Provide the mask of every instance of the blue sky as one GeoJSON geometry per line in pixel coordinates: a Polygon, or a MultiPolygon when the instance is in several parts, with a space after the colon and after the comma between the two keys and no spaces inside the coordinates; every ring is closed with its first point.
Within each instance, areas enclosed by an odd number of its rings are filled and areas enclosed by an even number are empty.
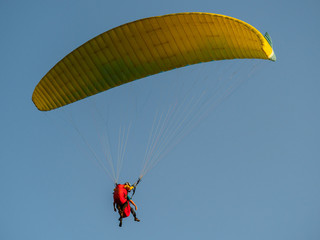
{"type": "MultiPolygon", "coordinates": [[[[216,1],[167,1],[95,1],[91,0],[65,1],[2,1],[0,2],[1,48],[1,112],[0,125],[1,130],[0,169],[0,238],[5,240],[26,239],[183,239],[302,239],[315,240],[320,238],[320,158],[319,137],[320,133],[319,56],[319,14],[320,6],[318,1],[238,1],[234,0],[216,1]],[[112,208],[112,196],[113,184],[95,162],[90,152],[66,118],[68,111],[39,112],[30,100],[34,87],[53,65],[71,51],[100,33],[122,24],[142,18],[177,12],[210,12],[228,15],[246,21],[262,32],[268,31],[272,37],[278,62],[263,62],[252,77],[231,94],[198,125],[145,176],[134,197],[141,222],[136,224],[131,218],[125,220],[123,229],[117,226],[117,215],[112,208]]],[[[160,77],[168,81],[172,78],[192,81],[195,76],[205,78],[214,74],[215,67],[209,64],[199,69],[195,67],[151,78],[149,82],[140,81],[106,95],[107,99],[147,101],[149,92],[155,85],[163,88],[160,77]],[[135,94],[143,96],[136,99],[135,94]]],[[[134,181],[140,169],[139,151],[143,143],[141,139],[131,137],[128,144],[128,152],[120,179],[134,181]]],[[[113,127],[123,112],[113,114],[109,128],[117,131],[120,126],[113,127]]],[[[145,130],[141,121],[132,131],[132,137],[145,130]]],[[[144,110],[143,115],[137,117],[150,123],[151,112],[144,110]]],[[[122,101],[113,104],[129,108],[122,101]]],[[[108,107],[109,112],[116,111],[117,107],[108,107]]],[[[116,131],[109,136],[114,139],[116,131]]],[[[158,101],[165,99],[159,95],[158,101]]]]}

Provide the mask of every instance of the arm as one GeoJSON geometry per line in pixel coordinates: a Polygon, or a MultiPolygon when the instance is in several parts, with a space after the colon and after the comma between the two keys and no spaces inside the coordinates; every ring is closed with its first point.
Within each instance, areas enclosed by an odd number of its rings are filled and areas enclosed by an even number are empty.
{"type": "Polygon", "coordinates": [[[114,201],[113,203],[113,207],[115,212],[116,212],[115,203],[114,201]]]}
{"type": "Polygon", "coordinates": [[[137,210],[137,206],[136,205],[133,201],[133,200],[130,199],[129,202],[135,206],[135,210],[137,210]]]}

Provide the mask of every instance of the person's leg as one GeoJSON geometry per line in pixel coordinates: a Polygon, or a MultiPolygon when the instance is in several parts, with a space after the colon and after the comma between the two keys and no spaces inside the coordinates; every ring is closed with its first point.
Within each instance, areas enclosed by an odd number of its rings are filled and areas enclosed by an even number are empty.
{"type": "Polygon", "coordinates": [[[136,213],[132,207],[131,208],[131,212],[133,216],[135,221],[140,222],[140,220],[136,217],[136,213]]]}
{"type": "Polygon", "coordinates": [[[117,206],[118,212],[120,216],[119,221],[119,227],[123,226],[122,225],[122,221],[123,215],[122,205],[121,207],[118,203],[117,206]]]}

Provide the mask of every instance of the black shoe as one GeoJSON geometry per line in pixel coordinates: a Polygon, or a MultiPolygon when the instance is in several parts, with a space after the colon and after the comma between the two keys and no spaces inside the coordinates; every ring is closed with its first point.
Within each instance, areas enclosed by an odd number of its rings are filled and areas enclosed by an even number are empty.
{"type": "Polygon", "coordinates": [[[134,218],[134,221],[140,222],[141,221],[137,218],[134,218]]]}

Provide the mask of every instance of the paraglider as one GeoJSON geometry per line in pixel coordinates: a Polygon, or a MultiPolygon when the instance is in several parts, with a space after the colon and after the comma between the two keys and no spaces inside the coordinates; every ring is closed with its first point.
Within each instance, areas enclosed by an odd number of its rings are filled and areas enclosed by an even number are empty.
{"type": "Polygon", "coordinates": [[[131,184],[127,182],[124,184],[116,184],[116,186],[113,193],[113,198],[114,200],[113,205],[114,211],[118,210],[119,216],[120,214],[119,222],[119,226],[122,227],[122,219],[127,217],[130,215],[130,211],[134,217],[134,221],[140,222],[136,215],[137,206],[136,205],[128,194],[131,190],[135,188],[136,187],[129,185],[131,184]],[[135,208],[135,210],[130,206],[130,202],[135,208]]]}
{"type": "MultiPolygon", "coordinates": [[[[32,100],[37,108],[42,111],[50,111],[124,84],[152,75],[190,65],[213,61],[232,59],[262,59],[275,61],[276,57],[273,50],[271,38],[267,32],[264,37],[257,29],[245,22],[228,16],[210,13],[191,12],[172,14],[142,19],[121,25],[103,33],[90,40],[70,53],[55,65],[40,81],[33,92],[32,100]]],[[[136,215],[130,203],[137,208],[135,204],[128,195],[131,190],[135,191],[135,187],[128,184],[117,184],[114,190],[114,210],[118,209],[120,225],[122,225],[122,218],[129,216],[131,212],[137,222],[136,215]]],[[[139,177],[139,182],[146,172],[145,168],[139,177]]],[[[114,178],[114,183],[118,182],[114,178]]]]}
{"type": "Polygon", "coordinates": [[[33,92],[32,99],[37,108],[42,111],[47,111],[58,108],[101,92],[129,82],[162,72],[189,65],[217,60],[253,58],[258,59],[277,60],[272,48],[271,38],[267,33],[265,38],[259,31],[247,23],[237,19],[223,15],[208,13],[180,13],[142,19],[122,25],[99,35],[76,49],[61,60],[43,77],[33,92]]]}

